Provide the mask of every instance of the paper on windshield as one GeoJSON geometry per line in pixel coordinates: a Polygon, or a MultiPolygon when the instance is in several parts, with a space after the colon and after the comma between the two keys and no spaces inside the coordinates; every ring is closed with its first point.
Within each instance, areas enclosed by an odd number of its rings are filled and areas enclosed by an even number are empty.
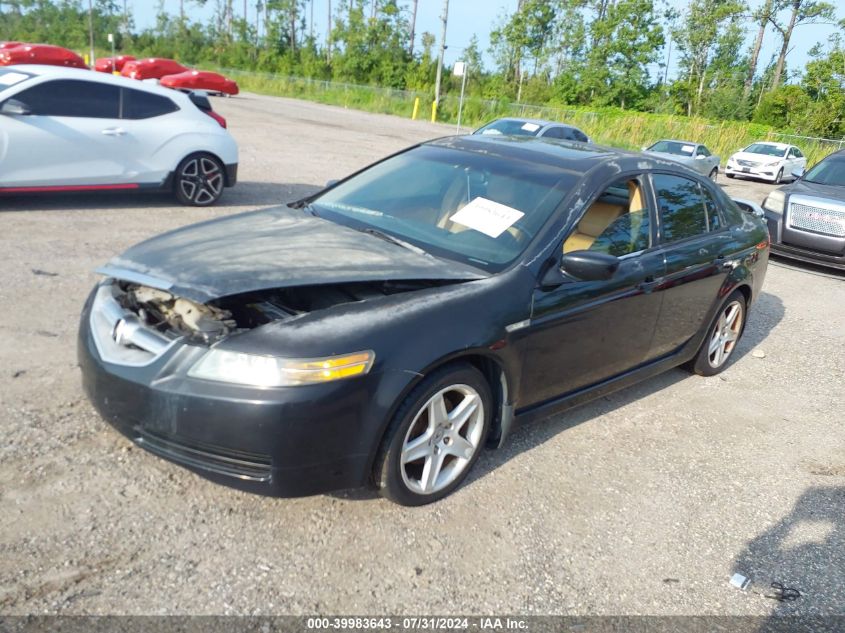
{"type": "Polygon", "coordinates": [[[11,86],[27,78],[29,75],[21,73],[13,72],[8,72],[0,75],[0,85],[11,86]]]}
{"type": "Polygon", "coordinates": [[[522,129],[528,132],[535,132],[540,129],[540,125],[533,123],[528,122],[523,125],[522,124],[522,129]]]}
{"type": "Polygon", "coordinates": [[[508,206],[478,196],[452,216],[450,220],[494,238],[499,236],[524,216],[523,212],[508,206]]]}
{"type": "Polygon", "coordinates": [[[683,145],[681,149],[683,153],[691,153],[695,150],[694,146],[690,145],[683,145]]]}

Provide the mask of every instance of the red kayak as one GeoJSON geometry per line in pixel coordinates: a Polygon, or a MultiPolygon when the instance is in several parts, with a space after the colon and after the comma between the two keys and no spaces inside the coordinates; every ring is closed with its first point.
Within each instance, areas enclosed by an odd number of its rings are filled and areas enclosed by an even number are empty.
{"type": "Polygon", "coordinates": [[[151,79],[159,79],[165,76],[187,71],[188,69],[174,60],[163,58],[146,58],[133,61],[128,61],[123,67],[121,71],[122,76],[138,80],[151,79]]]}
{"type": "Polygon", "coordinates": [[[121,55],[114,57],[106,57],[97,59],[95,65],[95,70],[99,72],[110,73],[114,71],[120,72],[126,64],[128,62],[137,60],[134,56],[128,55],[121,55]]]}
{"type": "Polygon", "coordinates": [[[43,44],[20,44],[20,45],[0,50],[0,66],[4,66],[16,64],[38,64],[71,67],[88,69],[82,57],[71,51],[62,47],[43,44]]]}
{"type": "Polygon", "coordinates": [[[235,95],[239,93],[239,89],[237,83],[217,73],[206,71],[199,71],[191,70],[189,71],[165,76],[161,78],[161,85],[168,87],[179,89],[206,90],[212,92],[217,92],[231,95],[235,95]]]}

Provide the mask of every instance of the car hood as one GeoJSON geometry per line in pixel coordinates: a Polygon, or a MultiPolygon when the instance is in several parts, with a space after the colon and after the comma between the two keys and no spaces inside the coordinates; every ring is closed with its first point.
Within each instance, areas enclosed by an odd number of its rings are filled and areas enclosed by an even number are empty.
{"type": "Polygon", "coordinates": [[[737,152],[731,156],[731,160],[745,160],[765,164],[769,164],[782,161],[783,157],[770,156],[766,155],[744,152],[737,152]]]}
{"type": "Polygon", "coordinates": [[[798,181],[784,188],[784,191],[789,194],[799,194],[814,197],[840,201],[845,205],[845,186],[826,185],[811,183],[801,180],[798,181]]]}
{"type": "Polygon", "coordinates": [[[371,235],[286,207],[277,207],[196,224],[163,234],[135,245],[96,271],[104,275],[170,291],[174,294],[202,303],[234,294],[288,287],[336,283],[399,280],[471,280],[487,276],[477,269],[413,251],[371,235]]]}

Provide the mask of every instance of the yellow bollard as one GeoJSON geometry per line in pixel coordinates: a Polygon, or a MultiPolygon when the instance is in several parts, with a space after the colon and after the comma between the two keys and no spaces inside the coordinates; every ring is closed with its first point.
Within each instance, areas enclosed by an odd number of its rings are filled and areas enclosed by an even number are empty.
{"type": "Polygon", "coordinates": [[[86,66],[90,66],[90,61],[89,56],[86,52],[84,55],[84,62],[86,66]]]}
{"type": "Polygon", "coordinates": [[[432,103],[432,107],[431,122],[434,123],[436,122],[437,112],[437,102],[435,101],[433,102],[432,103]]]}
{"type": "Polygon", "coordinates": [[[417,119],[420,101],[419,96],[415,99],[412,116],[412,120],[416,120],[417,119]]]}

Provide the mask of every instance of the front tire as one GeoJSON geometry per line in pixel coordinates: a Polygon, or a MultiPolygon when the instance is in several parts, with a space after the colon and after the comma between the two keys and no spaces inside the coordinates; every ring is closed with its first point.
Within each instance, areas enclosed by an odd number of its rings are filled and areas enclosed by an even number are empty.
{"type": "Polygon", "coordinates": [[[730,295],[717,314],[696,356],[686,365],[687,369],[701,376],[713,376],[724,370],[743,332],[746,314],[746,303],[744,295],[739,291],[735,291],[730,295]]]}
{"type": "Polygon", "coordinates": [[[492,415],[493,401],[489,385],[481,372],[468,364],[458,364],[445,367],[433,373],[416,387],[406,398],[395,414],[376,462],[374,474],[381,495],[401,505],[418,506],[436,501],[450,494],[461,484],[478,458],[487,436],[492,415]]]}
{"type": "Polygon", "coordinates": [[[223,165],[217,158],[210,154],[204,153],[195,153],[185,158],[177,167],[174,184],[175,194],[180,203],[190,206],[208,206],[214,204],[222,195],[225,184],[225,174],[223,165]]]}
{"type": "Polygon", "coordinates": [[[717,182],[718,174],[718,168],[715,168],[710,172],[709,177],[713,182],[717,182]]]}
{"type": "Polygon", "coordinates": [[[783,174],[784,172],[782,167],[778,172],[775,179],[775,184],[781,184],[783,181],[783,174]]]}

